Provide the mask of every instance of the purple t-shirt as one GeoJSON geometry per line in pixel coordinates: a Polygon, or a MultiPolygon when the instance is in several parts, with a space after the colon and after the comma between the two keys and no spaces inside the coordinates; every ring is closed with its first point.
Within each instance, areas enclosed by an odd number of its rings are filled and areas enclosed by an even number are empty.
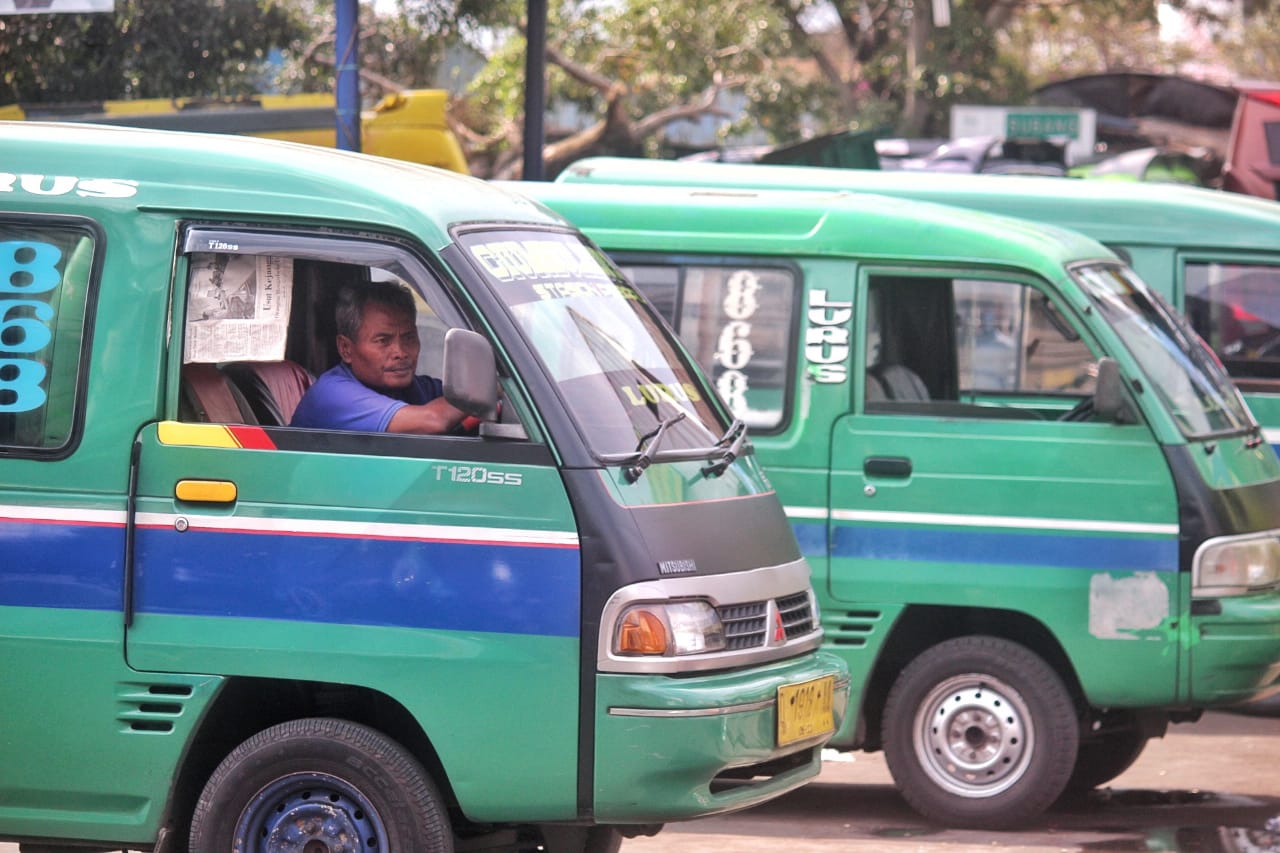
{"type": "Polygon", "coordinates": [[[394,397],[369,387],[357,379],[345,363],[341,363],[321,375],[300,400],[289,425],[296,427],[373,432],[385,432],[394,414],[403,406],[424,404],[442,396],[442,381],[428,376],[415,376],[412,383],[394,397]]]}

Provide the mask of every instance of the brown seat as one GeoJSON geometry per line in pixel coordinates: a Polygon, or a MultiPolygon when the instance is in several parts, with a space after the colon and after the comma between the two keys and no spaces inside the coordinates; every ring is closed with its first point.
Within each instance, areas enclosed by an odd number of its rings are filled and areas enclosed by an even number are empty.
{"type": "Polygon", "coordinates": [[[246,398],[214,364],[193,363],[183,365],[179,416],[182,420],[217,423],[258,424],[258,420],[246,398]]]}
{"type": "Polygon", "coordinates": [[[314,381],[314,375],[295,362],[284,360],[275,362],[237,362],[223,366],[223,372],[230,377],[243,394],[259,423],[263,425],[287,426],[301,398],[314,381]]]}

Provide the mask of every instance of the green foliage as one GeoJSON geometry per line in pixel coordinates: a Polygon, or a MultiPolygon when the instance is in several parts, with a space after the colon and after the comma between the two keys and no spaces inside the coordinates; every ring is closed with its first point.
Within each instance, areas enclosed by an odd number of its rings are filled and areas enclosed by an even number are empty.
{"type": "Polygon", "coordinates": [[[1089,3],[1030,9],[1010,24],[1001,37],[1003,53],[1021,67],[1032,87],[1087,74],[1126,70],[1173,74],[1189,57],[1189,47],[1161,41],[1154,9],[1148,3],[1132,4],[1118,0],[1093,0],[1089,3]]]}
{"type": "MultiPolygon", "coordinates": [[[[777,139],[795,139],[803,113],[824,109],[824,87],[796,72],[791,30],[769,5],[755,0],[712,0],[697,4],[679,0],[622,0],[607,3],[562,1],[550,4],[548,27],[550,45],[571,63],[625,89],[624,111],[632,122],[673,106],[695,102],[716,85],[743,95],[750,107],[738,126],[763,129],[777,139]]],[[[467,91],[471,102],[495,118],[489,129],[518,120],[523,110],[525,41],[519,33],[499,43],[487,66],[467,91]]],[[[549,62],[547,90],[551,104],[571,104],[588,117],[602,118],[607,104],[606,93],[549,62]]]]}
{"type": "Polygon", "coordinates": [[[930,87],[924,92],[931,106],[924,130],[925,136],[945,135],[949,128],[951,106],[959,105],[1010,104],[1025,103],[1030,91],[1023,67],[1000,49],[998,38],[966,7],[958,7],[953,11],[952,24],[947,27],[934,29],[924,63],[925,71],[924,78],[930,87]]]}
{"type": "Polygon", "coordinates": [[[1241,26],[1224,35],[1219,44],[1221,54],[1232,58],[1233,68],[1240,79],[1280,81],[1280,4],[1273,8],[1260,9],[1241,26]]]}
{"type": "Polygon", "coordinates": [[[307,34],[292,3],[257,0],[116,0],[114,13],[83,15],[60,14],[0,16],[0,100],[15,102],[73,102],[128,98],[222,96],[245,94],[259,88],[267,72],[269,51],[299,41],[307,34]]]}

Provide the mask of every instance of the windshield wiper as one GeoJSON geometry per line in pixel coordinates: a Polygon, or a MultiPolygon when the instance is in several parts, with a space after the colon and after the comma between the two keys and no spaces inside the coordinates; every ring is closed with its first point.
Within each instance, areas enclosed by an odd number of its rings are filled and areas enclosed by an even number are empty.
{"type": "Polygon", "coordinates": [[[638,480],[645,470],[650,464],[663,435],[668,428],[681,421],[687,417],[687,413],[682,410],[670,417],[662,420],[654,430],[640,437],[637,446],[638,455],[634,462],[626,468],[625,475],[628,482],[633,483],[638,480]]]}
{"type": "Polygon", "coordinates": [[[745,422],[736,417],[722,437],[716,442],[715,447],[725,449],[719,459],[713,463],[701,469],[703,476],[712,477],[721,475],[738,456],[746,440],[747,432],[745,422]]]}

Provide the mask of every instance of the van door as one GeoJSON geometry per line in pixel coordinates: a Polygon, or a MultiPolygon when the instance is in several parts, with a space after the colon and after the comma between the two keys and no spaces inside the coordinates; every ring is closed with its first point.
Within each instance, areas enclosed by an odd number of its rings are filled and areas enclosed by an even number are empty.
{"type": "Polygon", "coordinates": [[[1033,630],[1047,629],[1073,661],[1091,661],[1090,673],[1079,673],[1093,703],[1157,704],[1174,700],[1180,669],[1176,628],[1182,608],[1178,568],[1177,503],[1171,476],[1158,444],[1145,424],[1096,422],[1087,415],[1100,351],[1080,323],[1039,285],[958,271],[950,275],[881,269],[864,272],[859,285],[863,341],[863,405],[838,421],[832,434],[831,595],[840,601],[906,603],[1033,630]],[[1134,670],[1148,674],[1142,686],[1132,684],[1134,670]]]}
{"type": "MultiPolygon", "coordinates": [[[[271,421],[264,393],[278,412],[291,406],[289,392],[335,364],[335,289],[377,280],[398,282],[414,295],[422,350],[417,373],[439,377],[442,331],[467,322],[432,267],[402,247],[352,238],[190,228],[178,265],[169,388],[181,393],[168,404],[169,420],[149,425],[138,435],[135,497],[128,526],[132,555],[126,617],[128,662],[137,669],[358,685],[381,693],[408,711],[432,740],[453,785],[465,789],[474,768],[484,779],[496,778],[496,761],[512,787],[476,795],[510,803],[514,791],[530,809],[575,802],[578,710],[580,560],[574,518],[550,448],[541,440],[496,441],[459,435],[417,436],[295,428],[271,421]],[[521,717],[539,718],[539,737],[522,744],[522,761],[512,766],[493,744],[494,727],[474,725],[480,719],[502,720],[518,706],[521,717]],[[287,366],[258,384],[264,363],[287,366]]],[[[506,387],[508,412],[528,411],[515,387],[506,387]]]]}

